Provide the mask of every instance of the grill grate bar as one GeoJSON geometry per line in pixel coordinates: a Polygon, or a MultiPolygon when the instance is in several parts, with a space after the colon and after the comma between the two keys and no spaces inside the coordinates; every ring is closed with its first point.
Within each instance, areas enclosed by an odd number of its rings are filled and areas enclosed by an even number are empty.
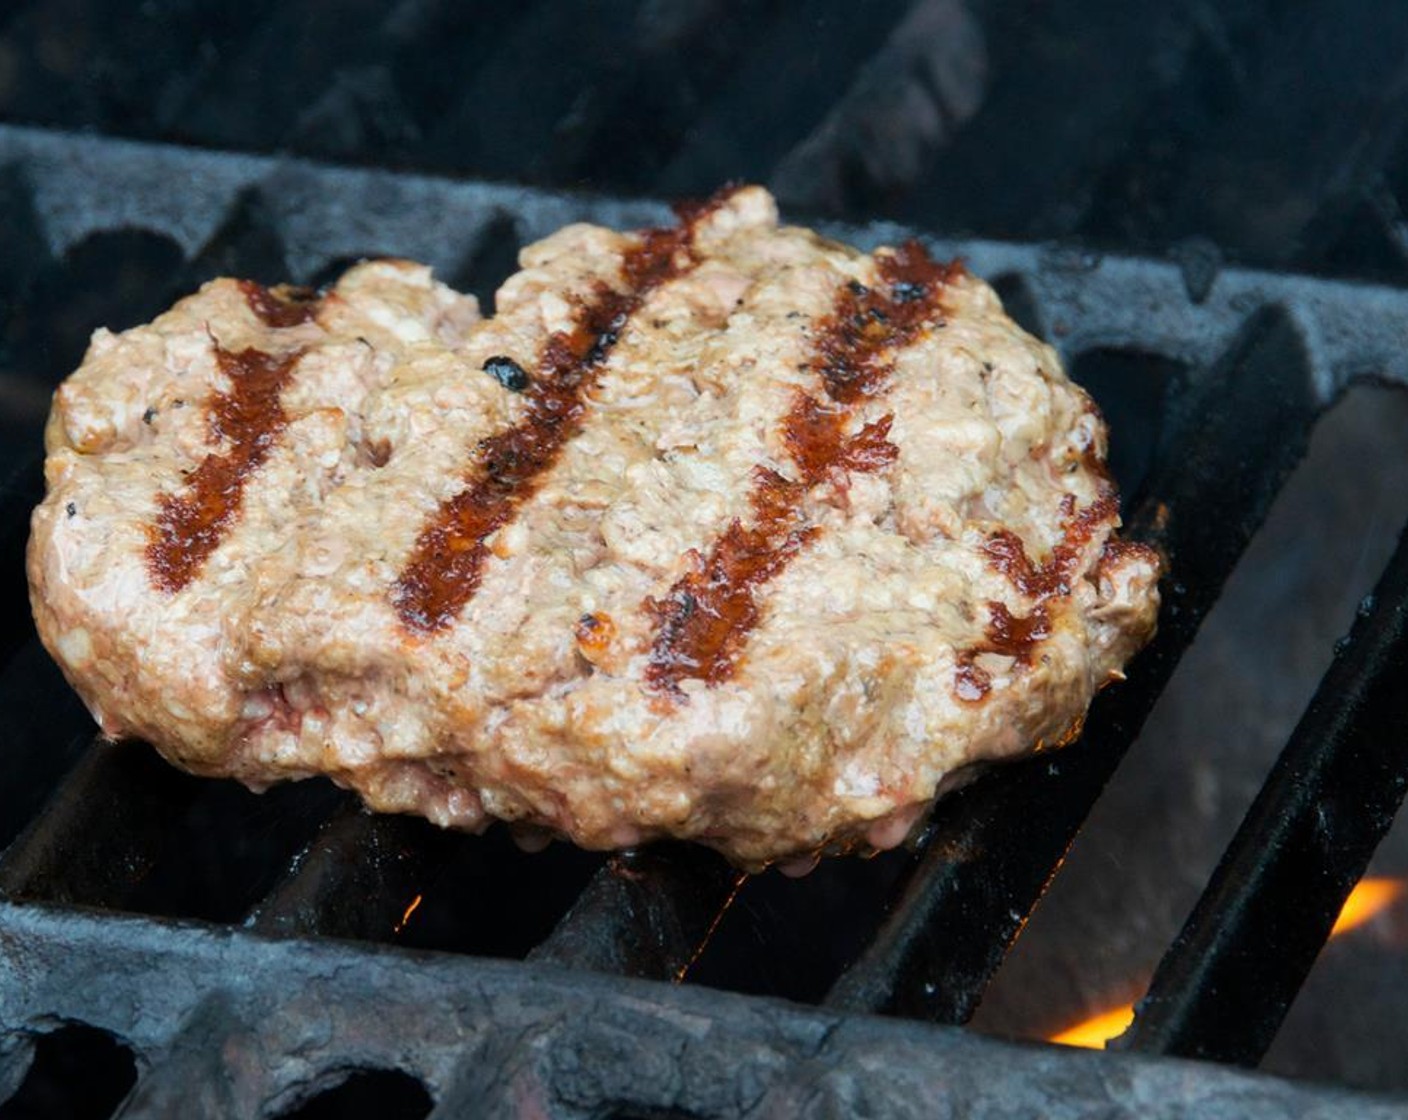
{"type": "Polygon", "coordinates": [[[260,798],[234,782],[210,783],[176,770],[142,742],[98,742],[84,752],[41,812],[0,857],[0,896],[234,921],[272,886],[274,875],[323,818],[348,797],[323,780],[283,786],[260,798]]]}
{"type": "MultiPolygon", "coordinates": [[[[14,586],[5,588],[12,603],[25,603],[25,589],[23,577],[31,514],[44,495],[42,459],[36,456],[23,462],[0,480],[0,572],[7,573],[14,586]]],[[[32,621],[27,612],[0,628],[0,664],[4,663],[36,635],[32,621]]]]}
{"type": "Polygon", "coordinates": [[[1363,603],[1356,623],[1182,930],[1161,963],[1121,1048],[1256,1064],[1271,1043],[1348,896],[1393,821],[1408,784],[1408,534],[1407,530],[1374,593],[1363,603]]]}
{"type": "Polygon", "coordinates": [[[97,915],[0,901],[9,977],[0,1006],[0,1038],[44,1029],[55,1021],[81,1022],[111,1033],[132,1049],[144,1074],[130,1098],[126,1115],[275,1115],[301,1102],[341,1071],[399,1068],[422,1081],[444,1115],[573,1117],[619,1115],[680,1115],[727,1118],[763,1115],[850,1115],[863,1100],[874,1114],[906,1116],[956,1111],[977,1117],[1097,1113],[1112,1120],[1235,1116],[1258,1120],[1295,1115],[1331,1120],[1375,1120],[1402,1115],[1404,1098],[1300,1084],[1221,1067],[1197,1068],[1197,1094],[1188,1093],[1189,1064],[1134,1054],[1098,1054],[1012,1044],[927,1024],[858,1017],[690,986],[674,987],[519,964],[337,942],[289,940],[119,915],[97,915]],[[190,1104],[198,1092],[212,1107],[190,1104]]]}
{"type": "MultiPolygon", "coordinates": [[[[431,264],[442,276],[456,276],[504,214],[513,214],[519,240],[533,241],[572,221],[592,221],[623,229],[669,221],[666,207],[649,201],[579,196],[483,183],[315,164],[304,160],[211,152],[50,132],[0,123],[0,165],[16,164],[33,190],[37,219],[54,256],[65,254],[94,234],[123,228],[158,231],[189,255],[200,253],[248,190],[255,187],[294,280],[307,281],[331,262],[378,254],[404,255],[431,264]]],[[[1408,319],[1408,292],[1395,288],[1236,268],[1207,270],[1171,262],[998,242],[925,238],[939,256],[962,256],[976,273],[991,278],[1019,276],[1041,313],[1036,327],[1069,359],[1087,348],[1117,347],[1162,355],[1199,368],[1211,365],[1258,306],[1290,307],[1311,357],[1322,404],[1356,377],[1374,376],[1408,385],[1408,356],[1397,325],[1408,319]]],[[[819,223],[820,232],[864,247],[901,242],[916,232],[901,225],[819,223]]]]}
{"type": "Polygon", "coordinates": [[[446,863],[455,844],[463,837],[433,829],[413,818],[372,814],[351,804],[327,820],[315,839],[293,859],[288,875],[248,914],[246,925],[263,932],[305,936],[316,935],[386,941],[405,927],[407,902],[446,863]]]}
{"type": "Polygon", "coordinates": [[[15,898],[37,898],[55,902],[121,908],[168,847],[169,822],[199,794],[201,783],[168,765],[143,743],[97,744],[85,751],[43,811],[0,857],[0,894],[15,898]]]}
{"type": "Polygon", "coordinates": [[[922,841],[924,856],[873,944],[828,994],[827,1004],[850,1010],[893,1013],[953,1023],[965,1022],[1101,791],[1133,739],[1279,489],[1302,454],[1318,409],[1311,372],[1299,334],[1285,314],[1268,309],[1251,319],[1238,343],[1206,380],[1207,394],[1186,411],[1181,431],[1166,441],[1131,523],[1131,535],[1164,548],[1176,578],[1166,582],[1160,633],[1130,666],[1128,682],[1096,699],[1080,743],[1057,754],[1032,757],[986,776],[941,802],[922,841]]]}
{"type": "Polygon", "coordinates": [[[658,845],[614,856],[597,873],[549,938],[530,953],[529,960],[640,978],[682,980],[745,877],[710,849],[680,845],[658,845]]]}

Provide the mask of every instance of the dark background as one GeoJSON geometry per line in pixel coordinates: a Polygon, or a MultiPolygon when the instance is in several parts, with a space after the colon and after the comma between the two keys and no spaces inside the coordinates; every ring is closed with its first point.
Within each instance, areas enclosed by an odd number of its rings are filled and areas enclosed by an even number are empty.
{"type": "MultiPolygon", "coordinates": [[[[893,218],[939,234],[1063,242],[1216,266],[1220,262],[1408,284],[1408,5],[1352,0],[1131,3],[1126,0],[817,0],[614,0],[586,5],[529,0],[350,0],[346,3],[55,0],[0,9],[0,121],[66,130],[595,192],[655,196],[705,195],[729,178],[769,184],[791,217],[893,218]]],[[[1396,391],[1361,388],[1324,420],[1312,449],[978,1013],[979,1029],[1037,1037],[1136,994],[1202,886],[1408,516],[1408,406],[1396,391]]],[[[76,362],[93,327],[122,327],[153,313],[142,285],[181,265],[145,240],[73,248],[66,259],[27,269],[37,231],[18,219],[25,188],[0,167],[0,431],[6,467],[35,447],[49,390],[76,362]],[[42,325],[17,309],[48,307],[42,325]]],[[[1326,953],[1268,1064],[1272,1069],[1382,1087],[1408,1087],[1408,913],[1400,906],[1326,953]]],[[[1074,366],[1114,416],[1147,397],[1141,355],[1094,355],[1074,366]]],[[[1400,827],[1381,851],[1376,873],[1408,874],[1408,836],[1400,827]]],[[[1127,428],[1115,430],[1116,462],[1138,462],[1127,428]]]]}

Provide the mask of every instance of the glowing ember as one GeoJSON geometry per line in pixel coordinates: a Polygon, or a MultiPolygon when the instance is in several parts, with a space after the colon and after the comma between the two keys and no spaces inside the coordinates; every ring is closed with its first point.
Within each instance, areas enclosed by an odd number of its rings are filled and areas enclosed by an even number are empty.
{"type": "MultiPolygon", "coordinates": [[[[1408,890],[1408,881],[1392,878],[1365,878],[1358,883],[1347,899],[1330,934],[1332,939],[1361,926],[1389,907],[1408,890]]],[[[1123,1034],[1135,1017],[1133,1003],[1118,1006],[1082,1021],[1048,1039],[1052,1042],[1065,1045],[1101,1049],[1111,1040],[1123,1034]]]]}
{"type": "Polygon", "coordinates": [[[403,913],[401,918],[394,927],[394,933],[399,934],[405,929],[409,921],[421,904],[423,900],[422,894],[417,894],[411,901],[403,913]]]}

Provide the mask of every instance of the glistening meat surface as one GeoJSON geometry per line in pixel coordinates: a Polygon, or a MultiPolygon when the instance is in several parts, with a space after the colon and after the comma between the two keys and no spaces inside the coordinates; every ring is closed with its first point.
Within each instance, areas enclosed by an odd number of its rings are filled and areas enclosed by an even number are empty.
{"type": "Polygon", "coordinates": [[[108,735],[144,738],[180,767],[253,785],[325,773],[380,810],[421,813],[439,824],[476,830],[494,817],[555,831],[589,847],[627,846],[666,834],[704,842],[747,866],[824,850],[897,844],[938,791],[971,764],[1061,742],[1155,626],[1158,562],[1146,548],[1116,540],[1118,503],[1104,466],[1106,431],[1091,401],[1065,378],[1054,352],[1016,327],[986,284],[908,244],[867,255],[778,224],[770,196],[746,187],[683,211],[677,226],[634,234],[574,225],[525,250],[491,317],[408,262],[360,264],[321,298],[218,279],[150,324],[118,335],[98,331],[82,367],[58,390],[48,431],[47,498],[35,512],[28,571],[39,633],[108,735]]]}

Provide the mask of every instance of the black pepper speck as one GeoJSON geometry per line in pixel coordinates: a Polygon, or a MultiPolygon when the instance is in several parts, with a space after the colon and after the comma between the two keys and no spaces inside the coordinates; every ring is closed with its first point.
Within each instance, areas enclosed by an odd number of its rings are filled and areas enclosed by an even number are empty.
{"type": "Polygon", "coordinates": [[[77,512],[76,505],[74,502],[70,501],[66,505],[65,509],[67,517],[71,518],[75,516],[77,512]]]}

